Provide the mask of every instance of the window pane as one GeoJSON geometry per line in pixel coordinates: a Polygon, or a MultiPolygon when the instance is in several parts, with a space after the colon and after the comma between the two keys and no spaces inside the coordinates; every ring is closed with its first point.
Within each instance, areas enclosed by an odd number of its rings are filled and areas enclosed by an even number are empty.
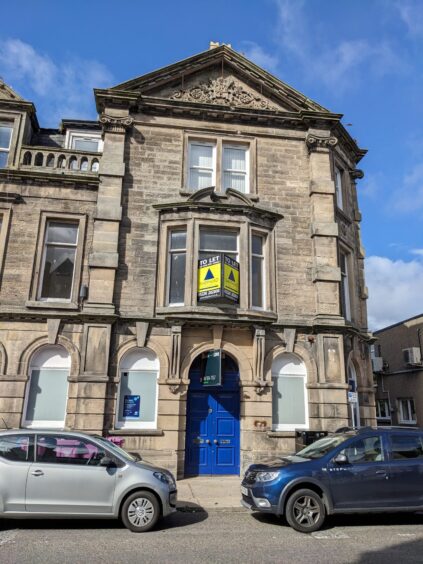
{"type": "Polygon", "coordinates": [[[37,462],[80,465],[98,465],[100,460],[105,456],[105,450],[93,443],[82,439],[74,438],[70,438],[58,435],[38,435],[36,454],[37,454],[37,462]]]}
{"type": "Polygon", "coordinates": [[[99,141],[98,139],[80,138],[73,138],[73,148],[76,150],[84,151],[89,152],[98,152],[99,148],[99,141]]]}
{"type": "Polygon", "coordinates": [[[263,307],[263,289],[262,258],[253,256],[252,259],[252,278],[251,282],[252,288],[252,305],[255,307],[263,307]]]}
{"type": "Polygon", "coordinates": [[[157,372],[131,371],[129,372],[123,372],[121,378],[120,391],[119,420],[130,422],[154,422],[156,414],[157,377],[157,372]],[[135,417],[124,416],[124,412],[125,396],[139,396],[139,416],[135,417]]]}
{"type": "Polygon", "coordinates": [[[12,132],[12,128],[10,127],[4,126],[0,126],[0,148],[5,149],[9,149],[12,132]]]}
{"type": "Polygon", "coordinates": [[[399,434],[391,436],[392,452],[394,460],[395,459],[423,458],[423,448],[422,441],[418,434],[409,435],[399,434]]]}
{"type": "Polygon", "coordinates": [[[169,293],[169,303],[184,303],[185,281],[186,253],[172,253],[170,256],[170,270],[169,293]]]}
{"type": "Polygon", "coordinates": [[[55,298],[70,299],[71,295],[76,248],[54,246],[56,247],[47,247],[46,251],[41,294],[41,298],[55,298]]]}
{"type": "Polygon", "coordinates": [[[304,379],[301,377],[291,377],[279,376],[274,378],[272,412],[273,410],[273,424],[278,425],[284,424],[301,425],[306,424],[305,407],[304,379]]]}
{"type": "Polygon", "coordinates": [[[0,168],[3,168],[7,166],[8,156],[9,153],[4,151],[0,151],[0,168]]]}
{"type": "Polygon", "coordinates": [[[206,145],[190,144],[190,167],[195,167],[213,169],[213,147],[206,145]]]}
{"type": "Polygon", "coordinates": [[[255,235],[253,235],[252,238],[252,253],[255,254],[262,255],[263,253],[263,237],[255,235]]]}
{"type": "Polygon", "coordinates": [[[225,231],[213,231],[215,230],[208,231],[204,230],[200,230],[200,250],[225,251],[237,251],[237,233],[233,232],[225,231]]]}
{"type": "Polygon", "coordinates": [[[171,232],[171,249],[174,250],[185,249],[186,247],[186,232],[184,231],[175,231],[171,232]]]}
{"type": "Polygon", "coordinates": [[[223,190],[230,188],[237,190],[244,193],[246,192],[246,188],[245,184],[246,180],[246,175],[232,172],[224,172],[223,177],[223,187],[222,185],[223,190]]]}
{"type": "Polygon", "coordinates": [[[380,437],[378,436],[374,436],[363,439],[360,439],[354,442],[347,448],[341,451],[341,453],[346,455],[350,464],[383,461],[384,457],[380,437]]]}
{"type": "Polygon", "coordinates": [[[343,209],[343,204],[342,183],[342,175],[341,171],[337,168],[335,170],[335,182],[336,198],[336,202],[337,206],[341,209],[343,209]]]}
{"type": "Polygon", "coordinates": [[[68,370],[53,369],[37,370],[33,369],[31,373],[30,386],[26,415],[26,421],[30,422],[43,421],[63,422],[65,418],[67,394],[68,382],[68,370]]]}
{"type": "Polygon", "coordinates": [[[78,230],[78,224],[62,223],[50,221],[48,224],[47,233],[47,242],[52,243],[57,243],[76,244],[77,240],[78,230]]]}
{"type": "Polygon", "coordinates": [[[225,170],[246,171],[246,149],[240,148],[224,147],[223,152],[223,169],[225,170]]]}
{"type": "Polygon", "coordinates": [[[0,457],[13,461],[32,461],[33,457],[33,438],[31,437],[19,434],[20,435],[12,435],[0,437],[0,457]]]}
{"type": "Polygon", "coordinates": [[[208,171],[196,169],[190,169],[190,189],[197,190],[205,188],[212,186],[213,182],[213,178],[212,171],[208,171]]]}

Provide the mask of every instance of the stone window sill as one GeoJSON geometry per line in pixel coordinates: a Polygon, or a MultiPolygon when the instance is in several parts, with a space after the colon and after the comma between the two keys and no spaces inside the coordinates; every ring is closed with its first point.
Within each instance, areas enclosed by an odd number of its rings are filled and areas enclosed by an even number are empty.
{"type": "Polygon", "coordinates": [[[164,431],[161,429],[114,429],[106,432],[108,436],[164,436],[164,431]]]}
{"type": "Polygon", "coordinates": [[[40,301],[28,300],[25,304],[26,307],[31,308],[45,309],[68,310],[78,310],[79,308],[78,304],[74,302],[47,301],[40,301]]]}
{"type": "Polygon", "coordinates": [[[195,317],[202,316],[210,317],[212,315],[223,317],[228,316],[242,318],[273,321],[277,320],[277,314],[272,311],[255,309],[242,309],[235,306],[225,305],[218,306],[206,306],[202,305],[192,306],[177,306],[173,307],[169,306],[163,307],[157,307],[156,311],[158,315],[164,315],[168,317],[180,317],[181,314],[189,316],[190,314],[195,317]]]}
{"type": "Polygon", "coordinates": [[[296,436],[296,432],[294,431],[268,431],[266,435],[270,438],[295,438],[296,436]]]}

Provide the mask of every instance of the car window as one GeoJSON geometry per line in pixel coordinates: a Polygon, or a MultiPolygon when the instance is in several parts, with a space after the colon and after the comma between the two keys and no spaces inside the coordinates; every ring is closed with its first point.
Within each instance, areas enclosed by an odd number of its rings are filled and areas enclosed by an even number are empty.
{"type": "Polygon", "coordinates": [[[19,435],[8,435],[0,437],[0,457],[12,461],[33,462],[33,437],[29,435],[17,434],[19,435]]]}
{"type": "Polygon", "coordinates": [[[64,464],[96,466],[106,454],[105,450],[88,440],[75,437],[48,434],[44,435],[40,434],[37,437],[36,460],[38,462],[64,464]]]}
{"type": "Polygon", "coordinates": [[[384,455],[380,436],[370,436],[372,437],[360,438],[351,443],[348,447],[342,450],[339,454],[344,454],[347,458],[349,463],[353,464],[360,463],[375,462],[384,460],[384,455]]]}
{"type": "Polygon", "coordinates": [[[329,436],[318,440],[301,450],[295,455],[303,458],[317,459],[322,457],[345,441],[349,437],[342,434],[338,434],[333,436],[329,436]]]}
{"type": "Polygon", "coordinates": [[[391,434],[391,446],[392,458],[396,460],[423,458],[423,451],[422,436],[417,433],[409,434],[391,434]]]}

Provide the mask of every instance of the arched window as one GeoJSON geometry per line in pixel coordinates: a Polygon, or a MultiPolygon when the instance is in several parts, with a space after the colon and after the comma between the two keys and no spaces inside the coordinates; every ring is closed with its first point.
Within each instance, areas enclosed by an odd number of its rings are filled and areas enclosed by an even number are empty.
{"type": "Polygon", "coordinates": [[[154,429],[157,427],[157,414],[158,392],[159,362],[154,352],[148,349],[134,348],[123,357],[120,363],[120,383],[117,401],[117,407],[116,428],[154,429]]]}
{"type": "Polygon", "coordinates": [[[40,152],[36,154],[34,164],[36,166],[43,166],[43,162],[44,158],[42,152],[41,154],[40,152]]]}
{"type": "Polygon", "coordinates": [[[274,430],[292,430],[304,428],[308,428],[308,403],[306,383],[307,379],[307,372],[304,362],[294,354],[284,353],[273,361],[272,367],[273,395],[272,409],[274,430]]]}
{"type": "Polygon", "coordinates": [[[358,384],[357,375],[356,370],[354,365],[350,360],[348,364],[348,383],[350,392],[355,392],[355,395],[351,394],[349,400],[354,399],[358,401],[349,401],[349,415],[351,422],[352,427],[356,428],[360,427],[360,414],[358,398],[358,390],[357,392],[358,384]]]}
{"type": "Polygon", "coordinates": [[[23,426],[30,427],[45,427],[62,428],[65,422],[67,398],[68,392],[68,377],[70,372],[71,360],[67,351],[62,346],[43,346],[31,357],[29,380],[27,388],[23,422],[23,426]]]}
{"type": "Polygon", "coordinates": [[[46,163],[46,167],[54,168],[54,154],[50,154],[47,156],[46,163]]]}

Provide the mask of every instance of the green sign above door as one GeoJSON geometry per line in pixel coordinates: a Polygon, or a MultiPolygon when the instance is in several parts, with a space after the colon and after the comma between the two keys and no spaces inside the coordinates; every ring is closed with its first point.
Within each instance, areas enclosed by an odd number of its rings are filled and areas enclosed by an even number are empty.
{"type": "Polygon", "coordinates": [[[219,350],[213,350],[208,352],[205,360],[204,367],[204,371],[202,381],[203,386],[220,386],[222,383],[221,371],[222,357],[222,352],[219,348],[219,350]]]}

